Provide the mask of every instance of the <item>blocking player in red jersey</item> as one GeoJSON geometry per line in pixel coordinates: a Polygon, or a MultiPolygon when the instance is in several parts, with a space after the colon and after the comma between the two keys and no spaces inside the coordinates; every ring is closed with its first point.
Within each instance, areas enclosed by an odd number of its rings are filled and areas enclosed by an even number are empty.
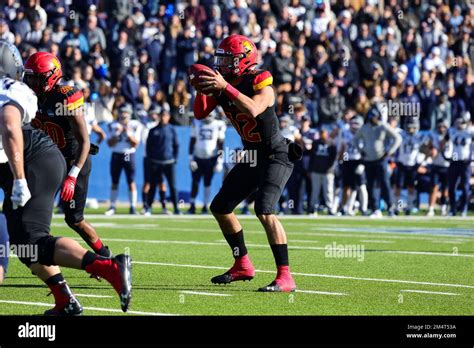
{"type": "Polygon", "coordinates": [[[223,185],[211,204],[210,208],[232,250],[235,262],[228,272],[210,279],[213,283],[224,284],[240,280],[253,280],[255,271],[246,250],[242,227],[233,211],[239,203],[256,190],[255,212],[266,232],[277,265],[277,275],[272,283],[259,289],[264,292],[295,292],[296,286],[290,272],[286,234],[282,225],[275,214],[275,206],[293,169],[293,162],[301,157],[301,149],[295,144],[291,143],[280,134],[275,109],[276,100],[270,72],[256,69],[257,61],[257,48],[249,38],[241,35],[231,35],[221,42],[215,53],[214,67],[216,71],[205,70],[190,82],[198,91],[194,106],[194,114],[197,119],[204,119],[218,104],[222,107],[226,115],[240,135],[246,151],[256,157],[256,162],[250,161],[251,155],[236,164],[224,180],[223,185]]]}
{"type": "Polygon", "coordinates": [[[64,210],[66,223],[83,238],[86,243],[98,254],[105,257],[111,257],[112,255],[108,248],[102,242],[94,228],[84,219],[84,210],[87,197],[89,176],[91,172],[91,162],[90,158],[91,146],[82,107],[84,103],[83,93],[75,87],[63,85],[59,83],[62,76],[61,64],[56,56],[47,52],[37,52],[30,56],[25,64],[25,83],[38,95],[38,114],[31,124],[36,128],[41,129],[51,137],[58,147],[66,160],[68,174],[63,183],[61,191],[62,206],[64,210]]]}

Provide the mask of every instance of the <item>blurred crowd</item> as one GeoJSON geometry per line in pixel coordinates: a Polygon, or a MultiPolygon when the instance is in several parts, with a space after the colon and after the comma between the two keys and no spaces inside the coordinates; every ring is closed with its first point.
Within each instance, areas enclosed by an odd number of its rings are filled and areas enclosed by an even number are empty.
{"type": "Polygon", "coordinates": [[[88,116],[101,124],[116,120],[120,107],[131,105],[133,112],[132,117],[144,124],[150,121],[150,111],[170,113],[170,124],[188,126],[192,123],[192,108],[194,93],[185,76],[189,66],[196,63],[212,66],[214,49],[225,36],[235,33],[247,35],[258,45],[262,69],[271,70],[278,98],[277,113],[281,119],[282,129],[288,136],[302,139],[302,143],[311,144],[327,131],[329,140],[339,149],[343,131],[356,115],[365,120],[375,104],[385,103],[386,107],[381,119],[401,131],[407,131],[408,120],[415,116],[418,120],[418,132],[435,132],[441,122],[446,128],[455,127],[458,119],[466,120],[468,129],[474,118],[474,49],[472,31],[474,23],[474,9],[468,0],[453,1],[447,0],[385,0],[203,0],[173,1],[129,0],[3,0],[0,18],[0,38],[16,44],[25,58],[37,50],[46,50],[58,55],[63,65],[65,83],[76,86],[82,90],[89,105],[88,116]]]}

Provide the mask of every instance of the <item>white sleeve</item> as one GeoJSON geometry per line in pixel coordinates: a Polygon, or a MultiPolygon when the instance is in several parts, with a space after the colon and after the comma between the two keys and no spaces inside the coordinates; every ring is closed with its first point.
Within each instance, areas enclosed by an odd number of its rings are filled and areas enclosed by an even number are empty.
{"type": "Polygon", "coordinates": [[[35,118],[37,110],[37,98],[33,91],[25,84],[19,81],[14,80],[10,79],[2,79],[0,82],[0,107],[10,102],[17,104],[23,111],[22,116],[22,124],[30,123],[33,118],[35,118]]]}
{"type": "Polygon", "coordinates": [[[142,128],[141,124],[137,121],[135,121],[133,127],[133,135],[137,141],[138,142],[140,142],[141,138],[141,134],[142,128]]]}
{"type": "Polygon", "coordinates": [[[226,129],[227,128],[225,122],[222,121],[219,128],[218,139],[223,141],[225,139],[225,135],[226,129]]]}

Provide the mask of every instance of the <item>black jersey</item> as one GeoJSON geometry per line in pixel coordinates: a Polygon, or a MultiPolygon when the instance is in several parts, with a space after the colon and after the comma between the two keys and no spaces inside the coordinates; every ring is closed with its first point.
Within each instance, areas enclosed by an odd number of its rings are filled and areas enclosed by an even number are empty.
{"type": "Polygon", "coordinates": [[[75,87],[62,85],[58,85],[51,91],[39,96],[38,103],[38,112],[35,119],[32,120],[32,125],[36,128],[40,129],[47,133],[58,147],[66,158],[73,158],[78,150],[78,143],[73,133],[68,117],[76,116],[84,103],[84,98],[82,92],[75,87]]]}
{"type": "MultiPolygon", "coordinates": [[[[280,147],[286,145],[285,140],[279,131],[279,123],[275,111],[275,106],[269,107],[262,113],[256,117],[246,114],[239,110],[237,106],[224,93],[216,99],[223,109],[226,115],[240,135],[245,149],[253,149],[262,151],[266,153],[272,153],[278,151],[280,147]]],[[[240,81],[234,86],[237,90],[250,98],[255,95],[255,92],[264,88],[272,84],[273,78],[270,72],[261,70],[253,70],[240,77],[240,81]]]]}
{"type": "Polygon", "coordinates": [[[29,125],[24,125],[22,131],[23,129],[24,147],[24,159],[25,163],[28,163],[35,158],[51,150],[57,149],[51,138],[41,131],[32,127],[29,125]]]}

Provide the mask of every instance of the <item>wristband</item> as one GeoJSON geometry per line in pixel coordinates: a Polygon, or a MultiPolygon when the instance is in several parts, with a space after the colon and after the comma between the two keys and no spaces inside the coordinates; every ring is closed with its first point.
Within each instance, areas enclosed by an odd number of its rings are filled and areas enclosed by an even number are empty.
{"type": "Polygon", "coordinates": [[[233,101],[234,99],[235,101],[240,93],[240,92],[229,83],[227,83],[226,88],[225,86],[224,92],[227,97],[233,101]]]}
{"type": "Polygon", "coordinates": [[[76,166],[72,166],[72,167],[69,172],[68,175],[69,176],[73,177],[77,179],[77,178],[79,174],[81,169],[80,168],[76,166]]]}

